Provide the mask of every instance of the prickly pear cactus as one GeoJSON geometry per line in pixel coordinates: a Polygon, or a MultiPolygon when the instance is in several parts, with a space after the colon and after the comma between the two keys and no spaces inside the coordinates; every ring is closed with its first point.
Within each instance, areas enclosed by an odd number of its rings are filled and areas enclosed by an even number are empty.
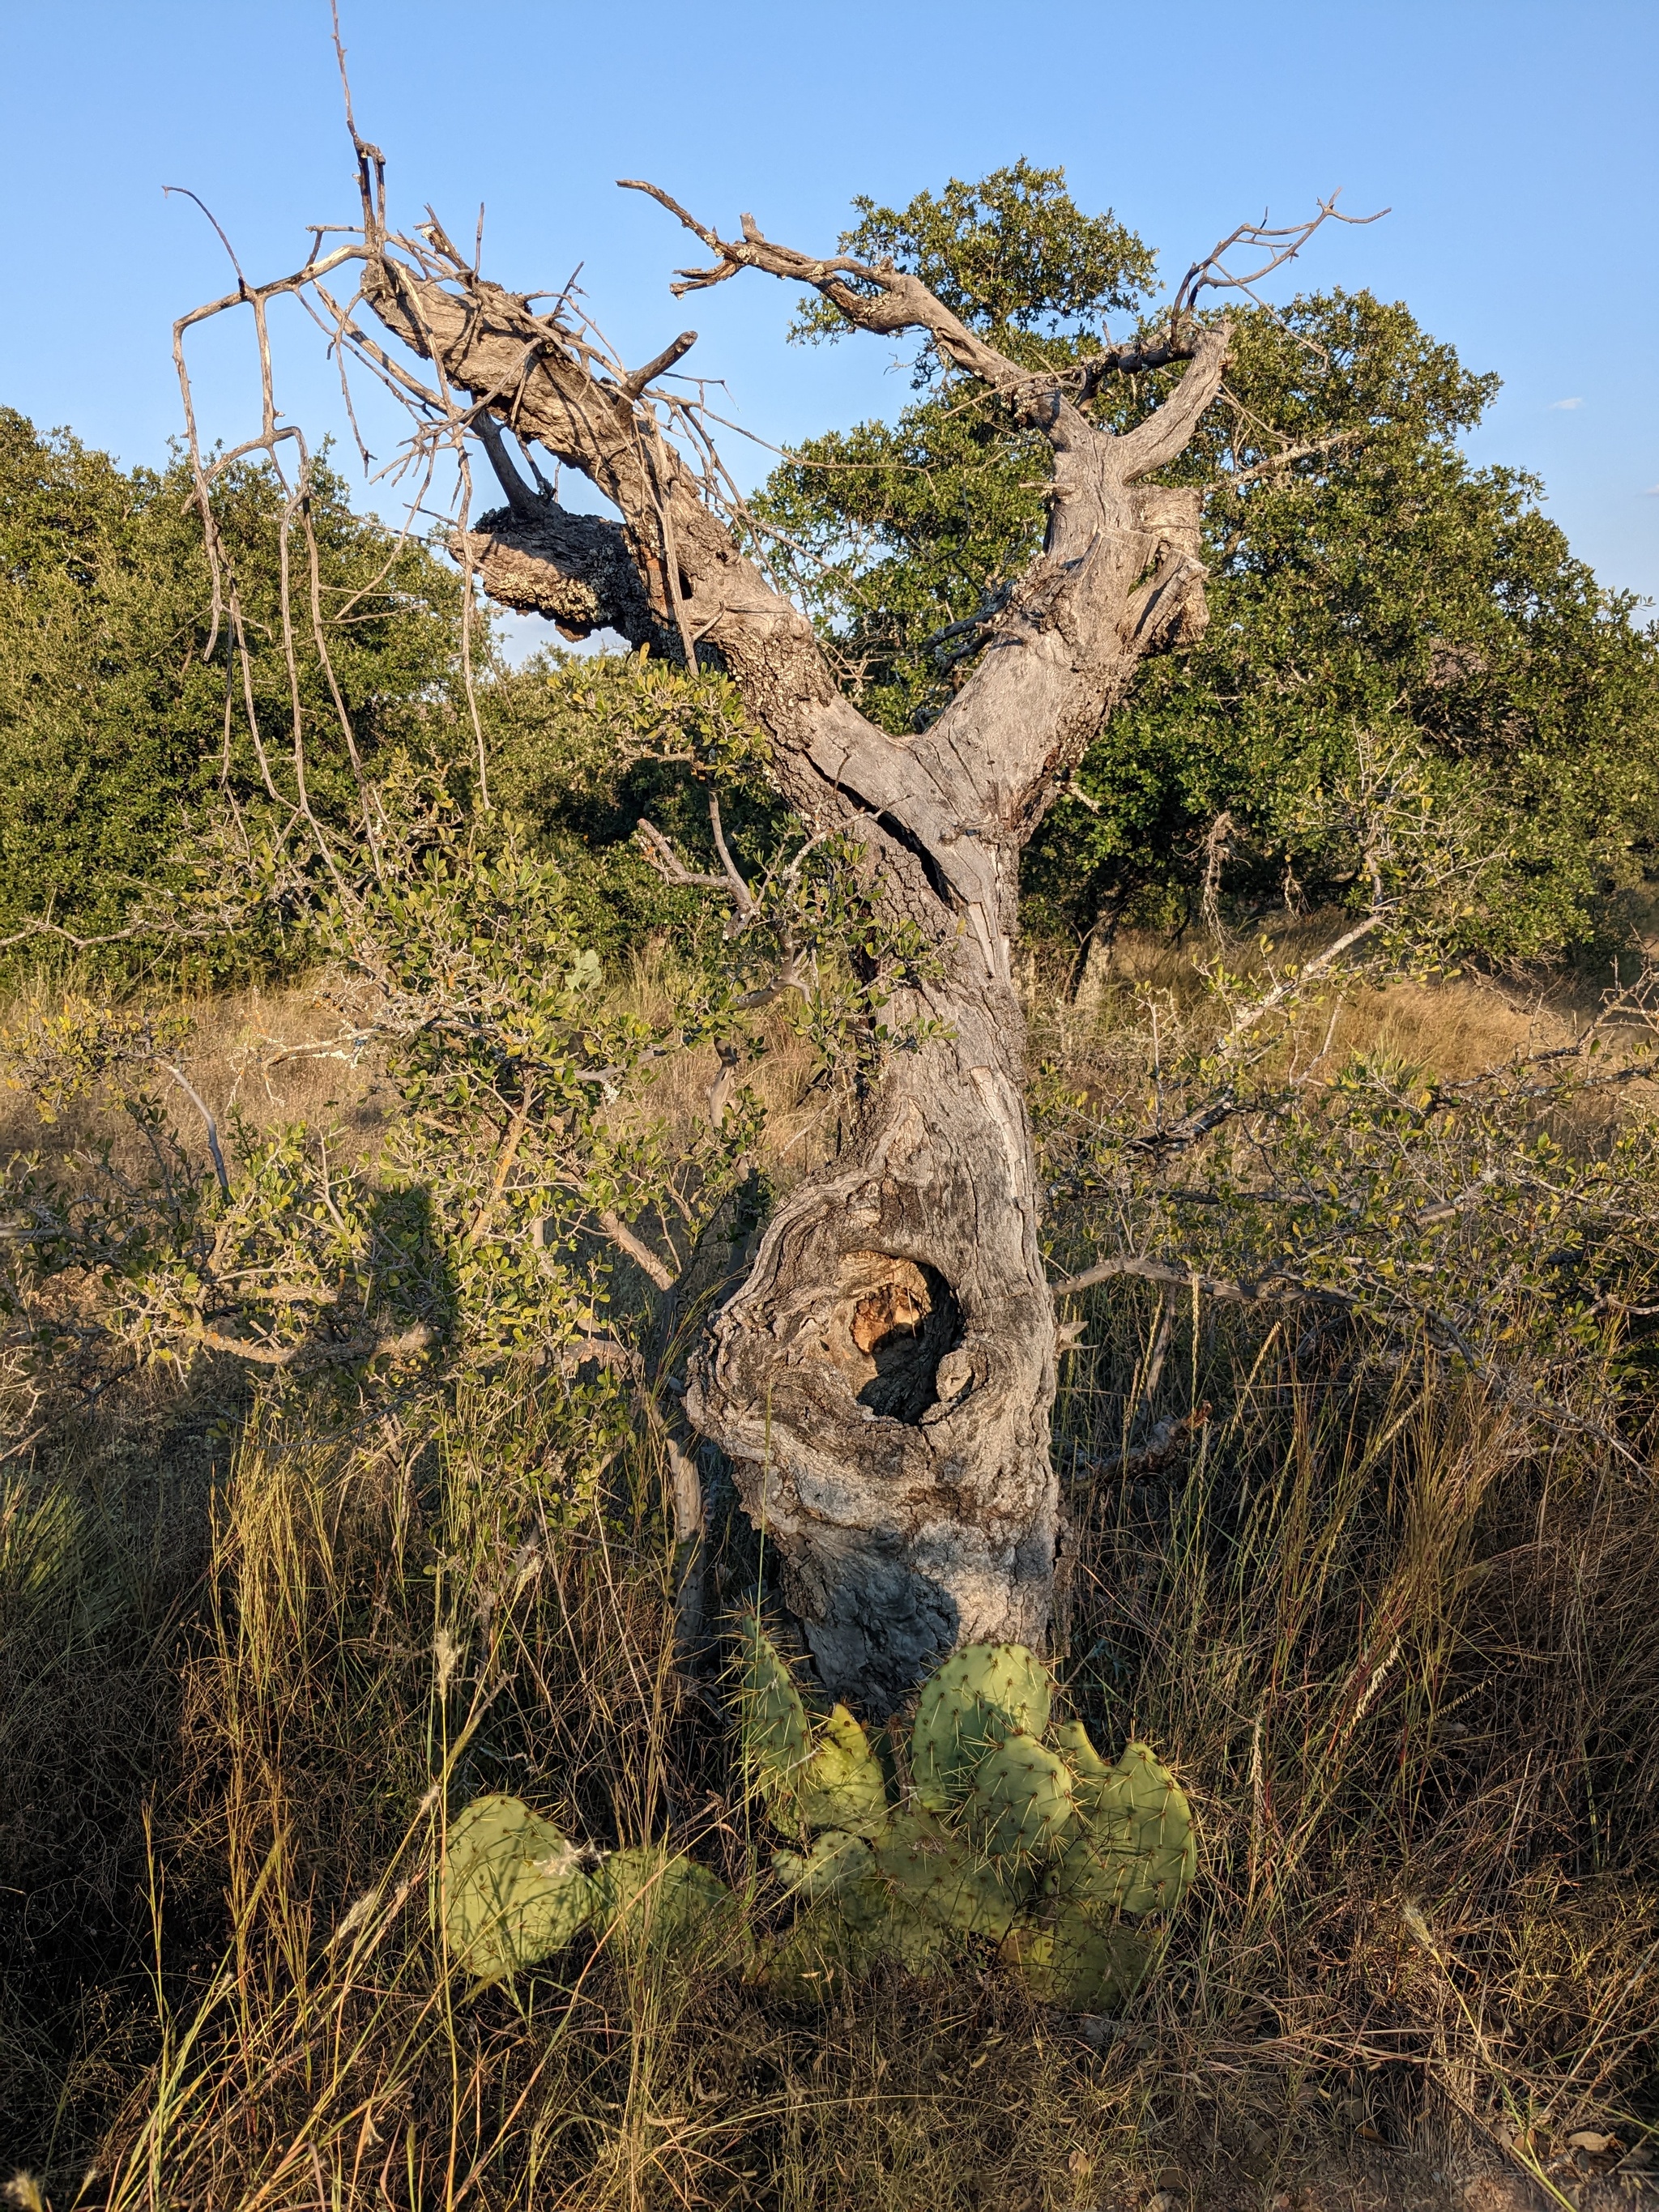
{"type": "Polygon", "coordinates": [[[738,1925],[737,1901],[715,1875],[690,1858],[652,1845],[606,1854],[593,1874],[582,1871],[582,1854],[548,1822],[515,1798],[493,1794],[472,1801],[452,1823],[441,1867],[441,1893],[445,1935],[453,1960],[476,1983],[502,1979],[552,1956],[588,1928],[602,1938],[658,1952],[681,1951],[738,1925]]]}
{"type": "Polygon", "coordinates": [[[1022,1729],[1012,1729],[991,1743],[974,1767],[965,1814],[992,1859],[1035,1861],[1045,1855],[1076,1821],[1075,1782],[1064,1761],[1022,1729]]]}
{"type": "MultiPolygon", "coordinates": [[[[827,1995],[839,1978],[863,1976],[886,1960],[926,1974],[979,1938],[1045,2001],[1088,2011],[1122,2001],[1140,1984],[1156,1955],[1152,1943],[1126,1919],[1173,1909],[1194,1879],[1197,1855],[1188,1800],[1146,1744],[1133,1743],[1109,1766],[1077,1721],[1050,1728],[1052,1683],[1040,1661],[1021,1645],[973,1645],[951,1655],[921,1692],[908,1747],[908,1793],[892,1790],[866,1730],[843,1705],[815,1721],[784,1656],[754,1620],[744,1630],[736,1704],[744,1770],[773,1824],[793,1844],[773,1853],[773,1873],[796,1907],[793,1922],[750,1959],[754,1977],[798,1996],[827,1995]]],[[[479,1980],[496,1979],[549,1955],[590,1926],[602,1942],[681,1956],[708,1942],[743,1936],[738,1901],[709,1870],[657,1844],[611,1852],[591,1875],[559,1832],[514,1799],[479,1798],[452,1826],[441,1884],[450,1952],[479,1980]]]]}
{"type": "Polygon", "coordinates": [[[745,1767],[765,1795],[787,1784],[812,1754],[812,1730],[799,1687],[787,1659],[754,1620],[742,1625],[742,1660],[738,1693],[739,1733],[745,1767]]]}
{"type": "Polygon", "coordinates": [[[1079,1721],[1049,1728],[1053,1686],[1045,1667],[1024,1646],[981,1644],[952,1654],[921,1692],[908,1745],[909,1798],[893,1804],[865,1733],[842,1706],[816,1729],[781,1656],[754,1621],[747,1628],[739,1711],[746,1765],[779,1827],[818,1832],[807,1851],[777,1851],[773,1870],[800,1908],[792,1929],[762,1954],[761,1976],[801,1995],[827,1991],[837,1975],[865,1972],[884,1958],[923,1972],[975,1936],[998,1942],[1001,1960],[1047,2001],[1089,2010],[1127,1996],[1148,1972],[1153,1947],[1122,1917],[1173,1908],[1194,1875],[1195,1846],[1185,1796],[1146,1745],[1131,1744],[1114,1765],[1102,1760],[1079,1721]]]}
{"type": "Polygon", "coordinates": [[[592,1918],[595,1928],[657,1952],[685,1951],[736,1927],[736,1899],[715,1875],[683,1854],[672,1854],[658,1845],[618,1850],[605,1857],[594,1878],[595,1908],[592,1918]]]}
{"type": "Polygon", "coordinates": [[[878,1871],[898,1894],[941,1925],[958,1934],[1001,1937],[1009,1929],[1024,1902],[1024,1888],[1016,1873],[986,1855],[973,1838],[924,1809],[898,1814],[873,1848],[878,1871]]]}
{"type": "Polygon", "coordinates": [[[441,1872],[441,1906],[446,1936],[452,1956],[471,1977],[480,1981],[499,1980],[562,1949],[586,1924],[597,1901],[595,1884],[581,1869],[581,1855],[553,1826],[513,1797],[492,1795],[472,1801],[451,1825],[441,1872]]]}
{"type": "Polygon", "coordinates": [[[889,1813],[884,1779],[865,1730],[844,1705],[836,1705],[820,1729],[813,1727],[787,1662],[757,1623],[746,1624],[738,1695],[740,1734],[746,1770],[776,1827],[787,1835],[798,1835],[800,1830],[825,1828],[866,1835],[879,1832],[889,1813]]]}
{"type": "Polygon", "coordinates": [[[1097,1924],[1123,1911],[1137,1915],[1176,1905],[1194,1876],[1197,1849],[1187,1800],[1146,1744],[1130,1743],[1115,1765],[1079,1784],[1089,1811],[1068,1842],[1046,1886],[1049,1893],[1076,1907],[1097,1924]]]}
{"type": "Polygon", "coordinates": [[[1012,1729],[1040,1740],[1048,1725],[1053,1689],[1046,1669],[1024,1645],[999,1644],[964,1646],[947,1659],[921,1692],[910,1744],[911,1769],[917,1795],[927,1809],[947,1813],[970,1786],[975,1769],[988,1748],[1012,1729]]]}
{"type": "Polygon", "coordinates": [[[1131,1997],[1145,1979],[1153,1960],[1153,1947],[1140,1931],[1124,1923],[1097,1929],[1078,1914],[1063,1910],[1047,1921],[1022,1920],[1012,1929],[998,1951],[1001,1965],[1018,1974],[1040,2000],[1076,2011],[1096,2012],[1111,2008],[1131,1997]]]}
{"type": "Polygon", "coordinates": [[[945,1963],[955,1944],[950,1927],[927,1910],[919,1893],[895,1879],[882,1862],[881,1848],[861,1838],[827,1832],[805,1856],[781,1851],[774,1856],[774,1872],[798,1896],[802,1908],[788,1931],[762,1950],[757,1977],[771,1986],[798,1996],[826,1997],[838,1978],[860,1978],[884,1960],[896,1962],[920,1976],[945,1963]]]}

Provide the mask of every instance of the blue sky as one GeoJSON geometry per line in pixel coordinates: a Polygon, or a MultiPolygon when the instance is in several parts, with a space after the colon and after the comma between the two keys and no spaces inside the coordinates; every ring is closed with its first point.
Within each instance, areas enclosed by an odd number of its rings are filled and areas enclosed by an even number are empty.
{"type": "MultiPolygon", "coordinates": [[[[726,380],[741,421],[776,443],[903,404],[908,386],[877,340],[806,350],[783,344],[791,295],[757,276],[680,305],[665,290],[684,242],[666,215],[612,180],[643,173],[722,227],[750,208],[769,233],[804,247],[829,246],[858,191],[891,201],[1016,157],[1061,164],[1086,208],[1111,207],[1161,252],[1170,276],[1243,216],[1294,217],[1336,185],[1355,213],[1389,204],[1387,222],[1319,234],[1291,283],[1363,286],[1407,300],[1425,325],[1505,386],[1471,451],[1539,471],[1553,514],[1607,582],[1659,597],[1659,3],[1500,0],[1146,4],[902,0],[613,6],[553,0],[342,0],[360,125],[388,151],[394,207],[412,221],[428,199],[459,237],[486,203],[486,268],[515,287],[560,286],[580,261],[590,310],[629,361],[647,358],[690,319],[703,334],[690,365],[726,380]]],[[[160,459],[180,416],[167,351],[173,316],[226,288],[224,253],[199,213],[161,187],[188,185],[212,206],[250,274],[269,277],[303,259],[307,222],[350,220],[354,204],[323,0],[0,0],[0,160],[12,241],[9,312],[0,324],[0,400],[135,461],[160,459]]],[[[256,399],[244,332],[221,329],[198,347],[199,391],[210,434],[245,434],[256,399]]],[[[314,332],[294,318],[280,343],[284,405],[314,431],[340,427],[339,400],[314,332]]],[[[731,459],[752,480],[768,456],[733,444],[731,459]]]]}

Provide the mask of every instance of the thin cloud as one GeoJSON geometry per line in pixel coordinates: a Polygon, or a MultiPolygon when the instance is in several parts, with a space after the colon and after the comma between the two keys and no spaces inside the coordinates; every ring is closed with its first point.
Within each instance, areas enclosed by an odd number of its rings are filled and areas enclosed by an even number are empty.
{"type": "Polygon", "coordinates": [[[1572,397],[1560,399],[1551,404],[1551,411],[1571,411],[1581,408],[1584,403],[1582,397],[1572,397]]]}

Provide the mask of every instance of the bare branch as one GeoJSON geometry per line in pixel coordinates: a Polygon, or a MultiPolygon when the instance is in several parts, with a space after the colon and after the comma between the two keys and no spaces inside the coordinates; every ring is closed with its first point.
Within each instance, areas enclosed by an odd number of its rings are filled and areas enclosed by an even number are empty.
{"type": "Polygon", "coordinates": [[[1109,1280],[1128,1277],[1182,1288],[1224,1302],[1246,1304],[1304,1300],[1351,1310],[1361,1303],[1356,1295],[1285,1274],[1273,1273],[1255,1281],[1232,1280],[1207,1276],[1187,1266],[1139,1255],[1121,1255],[1098,1262],[1076,1275],[1054,1282],[1051,1286],[1055,1297],[1082,1291],[1109,1280]]]}
{"type": "Polygon", "coordinates": [[[382,1357],[408,1358],[430,1348],[436,1340],[434,1330],[422,1322],[397,1333],[365,1334],[337,1344],[266,1345],[201,1324],[189,1331],[190,1340],[206,1350],[238,1358],[251,1364],[279,1370],[303,1366],[350,1364],[382,1357]]]}
{"type": "Polygon", "coordinates": [[[708,794],[708,805],[712,834],[726,878],[740,912],[745,918],[757,912],[757,902],[745,880],[739,872],[727,847],[724,834],[717,793],[711,789],[708,794]]]}
{"type": "Polygon", "coordinates": [[[696,343],[698,334],[694,330],[683,332],[659,354],[641,368],[622,380],[620,388],[632,398],[638,398],[656,379],[671,369],[696,343]]]}
{"type": "Polygon", "coordinates": [[[629,1229],[613,1212],[605,1210],[599,1212],[598,1218],[605,1236],[632,1260],[659,1290],[666,1291],[673,1289],[678,1277],[657,1255],[629,1229]]]}
{"type": "Polygon", "coordinates": [[[507,453],[498,422],[487,409],[476,412],[473,425],[514,517],[528,521],[540,520],[546,503],[525,483],[507,453]]]}
{"type": "Polygon", "coordinates": [[[680,281],[671,288],[678,296],[720,283],[747,266],[816,289],[855,327],[884,336],[922,328],[954,365],[1003,390],[1029,386],[1051,389],[1054,380],[1046,371],[1036,377],[980,339],[916,277],[884,263],[872,266],[844,255],[816,258],[766,239],[749,214],[742,216],[743,238],[729,242],[700,222],[661,188],[642,179],[620,179],[621,188],[642,191],[659,202],[720,258],[714,269],[679,270],[680,281]]]}
{"type": "Polygon", "coordinates": [[[1212,491],[1234,488],[1272,475],[1301,459],[1316,457],[1355,442],[1365,434],[1362,428],[1351,428],[1310,442],[1291,446],[1243,469],[1225,473],[1209,488],[1212,491]]]}
{"type": "MultiPolygon", "coordinates": [[[[8,951],[36,938],[52,938],[66,943],[79,950],[94,949],[158,933],[156,927],[142,921],[102,935],[80,936],[46,918],[36,918],[27,922],[22,929],[0,940],[0,951],[8,951]]],[[[181,931],[169,933],[185,934],[197,933],[181,931]]]]}
{"type": "Polygon", "coordinates": [[[231,1194],[231,1185],[221,1146],[216,1121],[196,1090],[179,1067],[159,1057],[155,1063],[171,1077],[194,1105],[204,1123],[210,1152],[222,1193],[228,1199],[231,1194]]]}
{"type": "Polygon", "coordinates": [[[476,1212],[463,1241],[469,1249],[477,1246],[502,1194],[529,1122],[535,1092],[527,1083],[502,1146],[489,1190],[476,1212]]]}
{"type": "Polygon", "coordinates": [[[665,881],[678,887],[690,886],[711,888],[731,892],[732,886],[727,876],[689,871],[667,838],[643,817],[636,823],[636,832],[647,860],[665,881]]]}
{"type": "Polygon", "coordinates": [[[1117,459],[1125,481],[1133,482],[1170,463],[1185,449],[1219,387],[1231,335],[1230,326],[1224,322],[1208,326],[1193,345],[1189,367],[1170,398],[1150,416],[1117,440],[1117,459]]]}
{"type": "Polygon", "coordinates": [[[1129,1480],[1159,1471],[1172,1463],[1200,1429],[1207,1424],[1212,1409],[1207,1402],[1185,1413],[1166,1417],[1152,1429],[1143,1445],[1108,1460],[1079,1460],[1079,1470],[1072,1477],[1074,1485],[1097,1480],[1129,1480]]]}
{"type": "Polygon", "coordinates": [[[1336,209],[1340,190],[1318,203],[1316,215],[1298,224],[1270,228],[1265,224],[1242,224],[1217,244],[1209,255],[1190,267],[1177,290],[1172,309],[1172,319],[1177,322],[1194,311],[1200,296],[1206,289],[1237,289],[1254,298],[1252,288],[1297,256],[1303,246],[1328,219],[1361,228],[1391,212],[1387,208],[1366,217],[1352,217],[1336,209]],[[1260,266],[1242,276],[1228,270],[1222,257],[1241,245],[1249,252],[1264,252],[1267,257],[1260,266]]]}
{"type": "Polygon", "coordinates": [[[1237,1014],[1216,1046],[1216,1057],[1221,1060],[1229,1057],[1246,1035],[1288,998],[1333,968],[1344,954],[1391,919],[1394,908],[1387,907],[1372,910],[1306,965],[1281,977],[1255,1001],[1237,1014]]]}

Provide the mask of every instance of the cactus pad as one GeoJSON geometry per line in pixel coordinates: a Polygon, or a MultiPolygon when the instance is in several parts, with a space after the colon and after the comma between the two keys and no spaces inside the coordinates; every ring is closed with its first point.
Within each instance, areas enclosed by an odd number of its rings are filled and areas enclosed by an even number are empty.
{"type": "Polygon", "coordinates": [[[866,1837],[876,1835],[885,1826],[889,1812],[884,1778],[865,1730],[844,1705],[835,1705],[811,1755],[794,1776],[794,1796],[799,1823],[811,1829],[832,1828],[866,1837]]]}
{"type": "Polygon", "coordinates": [[[1076,1912],[1062,1909],[1049,1924],[1028,1920],[1016,1923],[999,1949],[999,1958],[1005,1967],[1019,1974],[1039,2000],[1079,2012],[1099,2012],[1123,2002],[1139,1989],[1152,1961],[1152,1947],[1135,1931],[1120,1926],[1099,1930],[1076,1912]]]}
{"type": "Polygon", "coordinates": [[[736,1923],[736,1900],[716,1875],[683,1854],[670,1854],[659,1845],[619,1850],[607,1856],[593,1880],[596,1894],[595,1923],[607,1932],[616,1930],[653,1950],[685,1949],[701,1942],[721,1926],[736,1923]]]}
{"type": "Polygon", "coordinates": [[[838,1980],[865,1977],[884,1964],[896,1964],[920,1977],[944,1965],[957,1946],[952,1931],[879,1882],[860,1879],[804,1913],[788,1931],[763,1952],[756,1978],[796,1997],[827,1999],[838,1980]]]}
{"type": "Polygon", "coordinates": [[[939,1924],[961,1933],[1000,1937],[1006,1933],[1022,1904],[1020,1887],[1000,1869],[935,1816],[921,1812],[898,1816],[874,1847],[874,1863],[896,1893],[939,1924]]]}
{"type": "Polygon", "coordinates": [[[746,1621],[739,1694],[739,1732],[745,1765],[776,1828],[793,1836],[803,1826],[873,1835],[884,1824],[888,1812],[884,1778],[864,1729],[844,1705],[836,1705],[820,1731],[814,1729],[786,1657],[757,1620],[746,1621]]]}
{"type": "Polygon", "coordinates": [[[775,1824],[791,1833],[799,1825],[794,1811],[796,1776],[813,1752],[813,1731],[788,1662],[756,1619],[744,1622],[738,1701],[739,1736],[746,1771],[761,1794],[775,1824]]]}
{"type": "Polygon", "coordinates": [[[977,1763],[990,1746],[1012,1728],[1039,1739],[1048,1727],[1053,1690],[1047,1670],[1027,1648],[1013,1644],[978,1644],[963,1647],[946,1660],[921,1691],[911,1737],[911,1767],[919,1800],[929,1811],[945,1812],[960,1798],[977,1763]]]}
{"type": "Polygon", "coordinates": [[[832,1830],[818,1834],[805,1854],[782,1850],[773,1852],[772,1869],[781,1886],[808,1902],[818,1902],[867,1879],[875,1870],[870,1844],[860,1837],[832,1830]]]}
{"type": "Polygon", "coordinates": [[[591,1917],[598,1900],[595,1883],[580,1868],[580,1854],[550,1824],[510,1796],[489,1795],[472,1801],[450,1826],[441,1870],[441,1892],[444,1929],[452,1954],[463,1969],[479,1981],[495,1981],[540,1960],[569,1942],[591,1917]]]}
{"type": "Polygon", "coordinates": [[[1114,1771],[1098,1756],[1084,1723],[1073,1720],[1057,1724],[1051,1731],[1053,1746],[1073,1773],[1079,1810],[1087,1817],[1093,1814],[1100,1791],[1109,1781],[1114,1771]]]}
{"type": "Polygon", "coordinates": [[[1124,1911],[1136,1915],[1174,1907],[1192,1881],[1196,1868],[1196,1847],[1188,1802],[1170,1773],[1143,1743],[1131,1743],[1102,1783],[1088,1785],[1083,1792],[1087,1815],[1072,1838],[1048,1885],[1053,1893],[1099,1924],[1124,1911]]]}
{"type": "Polygon", "coordinates": [[[1074,1779],[1065,1762],[1024,1730],[1009,1730],[975,1765],[967,1814],[991,1858],[1001,1861],[1030,1861],[1046,1853],[1075,1817],[1074,1779]]]}

